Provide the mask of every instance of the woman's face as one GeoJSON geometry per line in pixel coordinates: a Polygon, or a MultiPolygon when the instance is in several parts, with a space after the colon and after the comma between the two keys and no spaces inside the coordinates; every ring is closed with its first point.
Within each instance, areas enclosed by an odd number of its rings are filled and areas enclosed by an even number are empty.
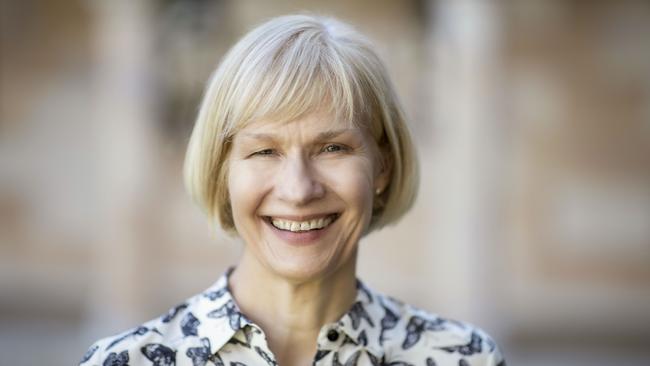
{"type": "Polygon", "coordinates": [[[357,243],[370,223],[373,204],[373,194],[377,188],[383,189],[387,182],[387,174],[379,171],[377,148],[371,137],[361,129],[335,119],[328,114],[315,113],[291,122],[255,121],[234,136],[229,162],[228,185],[234,223],[245,244],[244,256],[249,256],[274,274],[295,280],[305,280],[323,278],[355,259],[357,243]]]}

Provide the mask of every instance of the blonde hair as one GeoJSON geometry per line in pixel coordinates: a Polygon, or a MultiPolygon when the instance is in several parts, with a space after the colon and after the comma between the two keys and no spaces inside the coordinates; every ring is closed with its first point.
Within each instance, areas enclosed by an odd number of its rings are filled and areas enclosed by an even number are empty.
{"type": "Polygon", "coordinates": [[[383,155],[391,172],[388,187],[378,195],[368,232],[396,222],[412,205],[418,190],[418,168],[415,150],[393,87],[388,78],[385,68],[368,40],[349,26],[333,18],[308,15],[290,15],[275,18],[255,28],[241,39],[227,54],[208,82],[187,150],[184,168],[185,185],[191,197],[203,210],[212,222],[217,220],[226,232],[236,233],[229,198],[227,183],[228,168],[227,163],[232,137],[248,123],[261,118],[290,121],[325,107],[337,116],[368,130],[383,155]]]}

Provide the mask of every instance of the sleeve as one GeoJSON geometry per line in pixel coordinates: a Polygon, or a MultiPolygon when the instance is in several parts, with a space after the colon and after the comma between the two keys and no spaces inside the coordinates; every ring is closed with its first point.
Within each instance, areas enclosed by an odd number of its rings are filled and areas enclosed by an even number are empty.
{"type": "Polygon", "coordinates": [[[79,366],[101,366],[100,359],[99,342],[94,343],[85,353],[82,357],[79,363],[79,366]]]}
{"type": "Polygon", "coordinates": [[[506,364],[505,360],[500,351],[498,347],[496,347],[489,355],[487,365],[490,366],[506,366],[506,364]]]}
{"type": "Polygon", "coordinates": [[[506,366],[505,360],[498,345],[490,336],[483,332],[482,336],[483,338],[485,347],[484,348],[487,355],[486,362],[486,366],[506,366]]]}

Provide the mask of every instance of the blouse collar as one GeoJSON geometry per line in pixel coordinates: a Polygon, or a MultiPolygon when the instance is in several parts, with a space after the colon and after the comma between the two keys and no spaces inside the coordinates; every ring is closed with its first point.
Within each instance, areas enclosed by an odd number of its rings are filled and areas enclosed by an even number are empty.
{"type": "Polygon", "coordinates": [[[243,315],[235,301],[228,287],[228,277],[232,270],[231,268],[226,273],[219,278],[216,283],[200,294],[196,297],[196,312],[199,314],[204,314],[204,323],[198,330],[198,338],[208,338],[211,353],[213,354],[217,352],[230,340],[234,337],[238,330],[243,329],[250,325],[255,325],[243,315]]]}
{"type": "MultiPolygon", "coordinates": [[[[335,330],[344,334],[344,338],[341,343],[350,342],[365,348],[374,356],[380,359],[384,356],[384,332],[394,326],[403,311],[400,307],[405,305],[372,291],[357,279],[357,292],[355,300],[350,309],[336,322],[323,326],[319,335],[319,339],[325,338],[328,331],[335,330]]],[[[198,330],[198,338],[208,340],[210,352],[214,354],[233,338],[248,337],[255,333],[261,334],[262,330],[241,312],[228,287],[228,277],[233,269],[229,269],[217,282],[196,297],[195,309],[197,314],[204,314],[203,324],[198,330]],[[242,332],[236,334],[241,328],[242,332]]],[[[470,338],[469,332],[459,331],[453,322],[445,322],[448,326],[456,329],[441,329],[437,336],[431,340],[431,346],[438,347],[447,347],[457,345],[466,344],[470,338]]],[[[424,317],[425,313],[417,309],[413,309],[416,314],[421,312],[424,317]]],[[[234,342],[247,340],[236,338],[234,342]]]]}

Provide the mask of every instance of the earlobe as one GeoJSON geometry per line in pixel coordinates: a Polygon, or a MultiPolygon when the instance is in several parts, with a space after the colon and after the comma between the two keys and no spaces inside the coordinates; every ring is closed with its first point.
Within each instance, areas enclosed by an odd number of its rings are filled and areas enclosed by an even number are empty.
{"type": "Polygon", "coordinates": [[[375,179],[375,195],[381,195],[385,191],[390,181],[391,174],[392,170],[392,160],[389,154],[383,152],[382,159],[379,166],[380,169],[375,179]]]}
{"type": "Polygon", "coordinates": [[[382,172],[378,177],[376,181],[375,188],[375,194],[378,196],[382,194],[384,192],[388,185],[388,179],[389,175],[382,172]]]}

